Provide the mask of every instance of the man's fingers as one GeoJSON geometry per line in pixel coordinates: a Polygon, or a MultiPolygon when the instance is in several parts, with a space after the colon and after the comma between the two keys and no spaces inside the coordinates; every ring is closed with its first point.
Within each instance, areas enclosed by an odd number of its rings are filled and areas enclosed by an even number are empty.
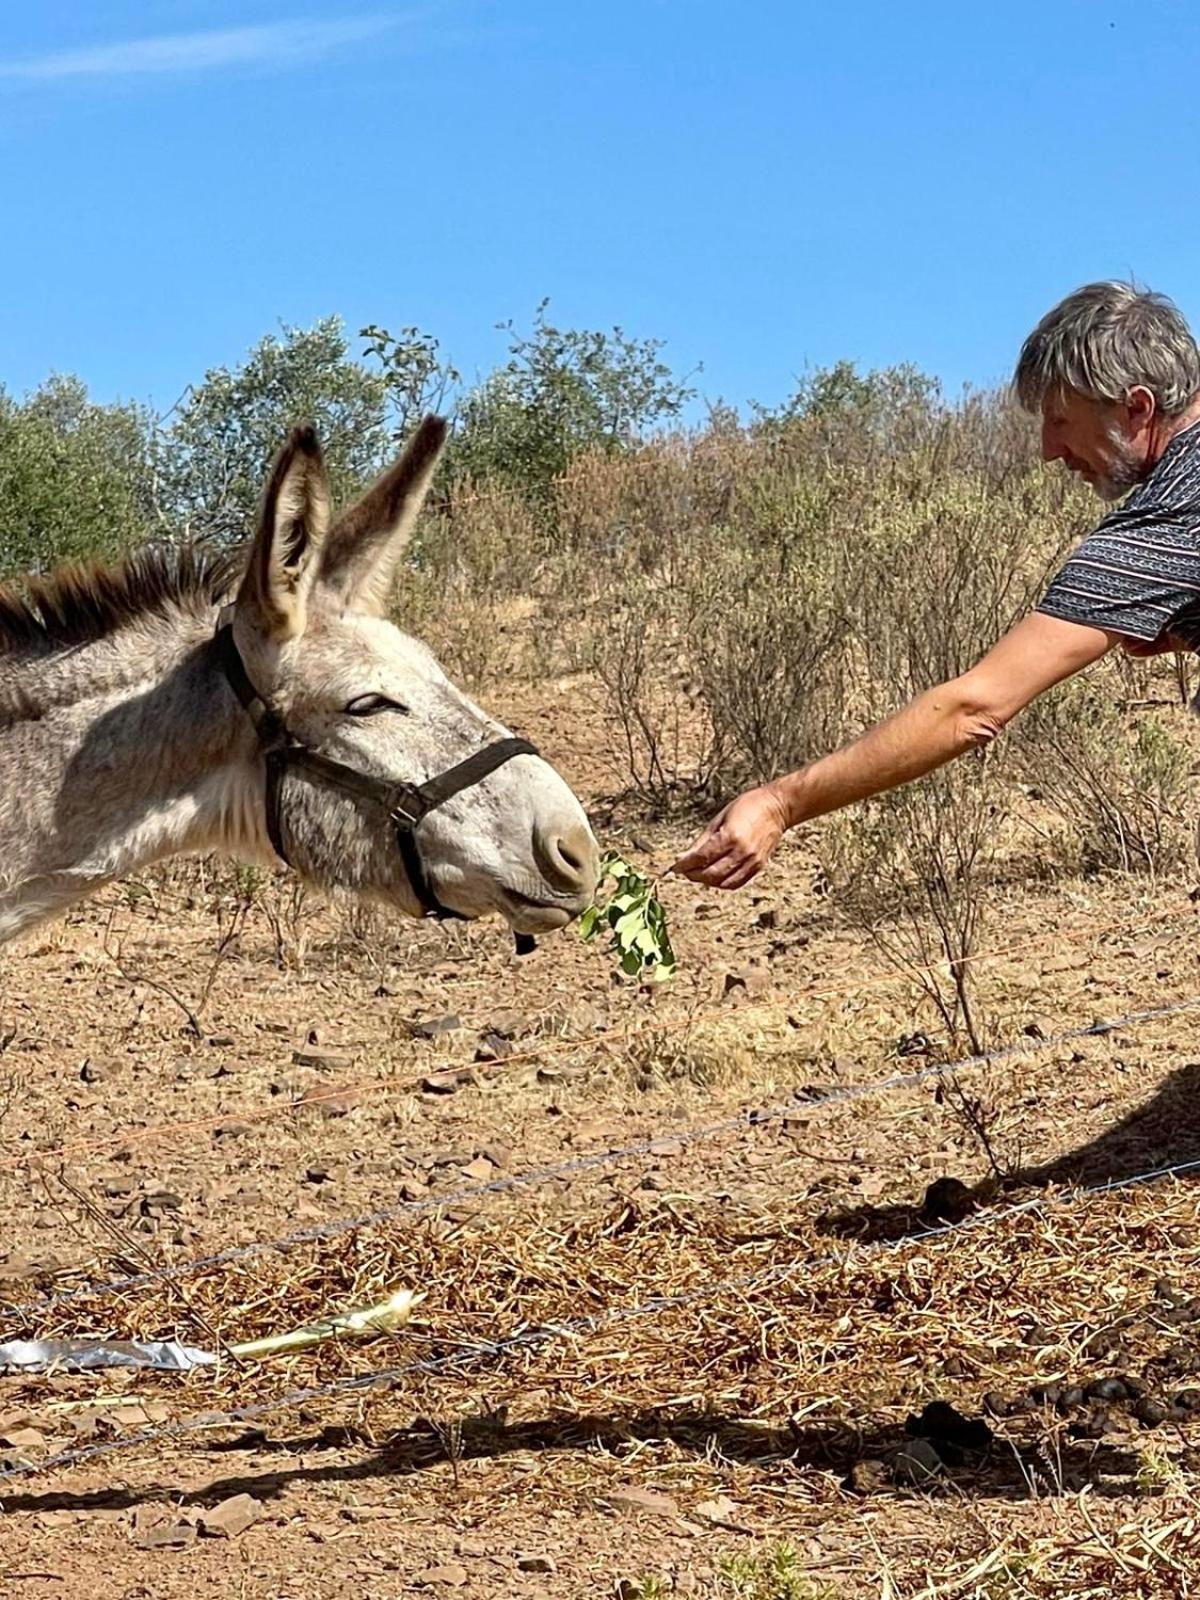
{"type": "Polygon", "coordinates": [[[707,831],[685,852],[677,860],[671,870],[690,877],[698,871],[707,870],[723,858],[730,848],[730,842],[714,827],[707,831]]]}
{"type": "Polygon", "coordinates": [[[762,865],[757,859],[751,858],[738,866],[725,878],[720,887],[726,890],[734,890],[743,886],[757,875],[762,865]]]}

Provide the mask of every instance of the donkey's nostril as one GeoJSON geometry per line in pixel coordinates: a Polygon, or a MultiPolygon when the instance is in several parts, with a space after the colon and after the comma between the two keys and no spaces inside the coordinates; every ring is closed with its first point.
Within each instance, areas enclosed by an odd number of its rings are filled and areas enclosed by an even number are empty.
{"type": "Polygon", "coordinates": [[[589,897],[594,890],[598,872],[598,852],[589,830],[581,826],[573,825],[569,828],[538,833],[535,843],[540,864],[549,883],[558,891],[589,897]]]}
{"type": "Polygon", "coordinates": [[[573,851],[569,842],[560,839],[555,841],[557,848],[557,853],[567,866],[577,873],[582,872],[584,864],[581,854],[577,851],[573,851]]]}

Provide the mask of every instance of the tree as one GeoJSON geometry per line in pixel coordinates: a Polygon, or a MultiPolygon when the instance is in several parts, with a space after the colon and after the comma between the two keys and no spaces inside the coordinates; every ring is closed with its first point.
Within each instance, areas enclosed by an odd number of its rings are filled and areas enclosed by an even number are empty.
{"type": "Polygon", "coordinates": [[[383,465],[390,451],[389,386],[385,373],[372,371],[351,356],[342,320],[328,316],[307,329],[283,326],[280,333],[259,340],[240,367],[210,369],[200,385],[189,390],[163,440],[163,507],[185,532],[233,542],[248,535],[269,463],[290,427],[303,421],[315,424],[327,459],[335,505],[352,495],[383,465]]]}
{"type": "Polygon", "coordinates": [[[693,393],[660,358],[661,340],[629,338],[619,326],[610,331],[561,330],[546,320],[547,300],[538,306],[530,335],[516,332],[512,323],[500,325],[510,332],[509,360],[468,396],[459,411],[454,458],[456,469],[476,478],[499,477],[535,492],[545,491],[576,454],[589,449],[615,451],[629,447],[654,425],[678,417],[693,393]]]}
{"type": "Polygon", "coordinates": [[[132,404],[101,405],[90,400],[84,383],[76,377],[54,375],[22,402],[0,390],[0,574],[6,577],[45,570],[64,560],[116,555],[141,543],[153,527],[153,417],[147,410],[132,404]]]}

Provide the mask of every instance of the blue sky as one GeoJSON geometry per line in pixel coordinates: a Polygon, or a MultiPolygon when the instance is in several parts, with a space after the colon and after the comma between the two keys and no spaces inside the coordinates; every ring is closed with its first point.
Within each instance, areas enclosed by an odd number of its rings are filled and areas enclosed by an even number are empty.
{"type": "Polygon", "coordinates": [[[4,10],[0,46],[0,384],[22,393],[53,370],[79,372],[99,398],[133,397],[165,407],[208,366],[236,361],[263,332],[338,312],[354,330],[368,321],[427,328],[469,375],[503,356],[502,318],[526,324],[543,295],[562,325],[609,327],[667,340],[666,357],[713,399],[780,401],[803,369],[850,357],[866,367],[911,360],[955,387],[1004,379],[1024,333],[1061,294],[1091,277],[1134,275],[1170,293],[1200,325],[1200,208],[1197,204],[1200,6],[1145,0],[1136,8],[1095,0],[1006,0],[999,5],[650,0],[436,0],[402,9],[386,0],[254,0],[236,5],[185,0],[46,0],[4,10]]]}

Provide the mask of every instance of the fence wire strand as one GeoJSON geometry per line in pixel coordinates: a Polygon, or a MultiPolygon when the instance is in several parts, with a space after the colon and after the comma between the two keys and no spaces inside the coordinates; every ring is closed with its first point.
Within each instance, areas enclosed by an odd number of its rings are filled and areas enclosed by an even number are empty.
{"type": "MultiPolygon", "coordinates": [[[[843,1258],[835,1251],[823,1255],[762,1268],[671,1295],[651,1297],[637,1304],[523,1329],[496,1341],[466,1341],[454,1350],[377,1371],[334,1380],[223,1411],[201,1413],[129,1435],[62,1451],[40,1461],[16,1463],[0,1470],[0,1481],[42,1474],[126,1450],[178,1439],[203,1431],[229,1427],[324,1400],[334,1400],[394,1385],[406,1378],[468,1368],[565,1339],[581,1338],[610,1326],[638,1321],[687,1307],[731,1291],[744,1293],[788,1280],[794,1274],[843,1258]]],[[[857,1251],[869,1258],[1056,1207],[1070,1207],[1100,1196],[1188,1175],[1200,1169],[1199,1158],[1079,1187],[1054,1196],[1038,1196],[995,1210],[920,1229],[898,1238],[847,1246],[845,1256],[857,1251]]]]}
{"type": "Polygon", "coordinates": [[[1031,1038],[949,1063],[938,1063],[864,1084],[822,1086],[821,1090],[761,1108],[751,1108],[691,1130],[660,1132],[619,1147],[594,1151],[565,1161],[465,1186],[456,1190],[293,1231],[281,1237],[230,1248],[184,1262],[103,1282],[88,1283],[38,1301],[0,1306],[5,1317],[28,1323],[75,1302],[107,1298],[122,1292],[182,1280],[209,1268],[239,1264],[273,1251],[339,1238],[356,1231],[453,1207],[485,1197],[533,1188],[649,1155],[668,1140],[674,1153],[737,1129],[753,1129],[795,1114],[803,1107],[842,1104],[921,1085],[1084,1039],[1104,1035],[1200,1008],[1200,994],[1184,1000],[1063,1031],[1048,1038],[1031,1038]]]}

